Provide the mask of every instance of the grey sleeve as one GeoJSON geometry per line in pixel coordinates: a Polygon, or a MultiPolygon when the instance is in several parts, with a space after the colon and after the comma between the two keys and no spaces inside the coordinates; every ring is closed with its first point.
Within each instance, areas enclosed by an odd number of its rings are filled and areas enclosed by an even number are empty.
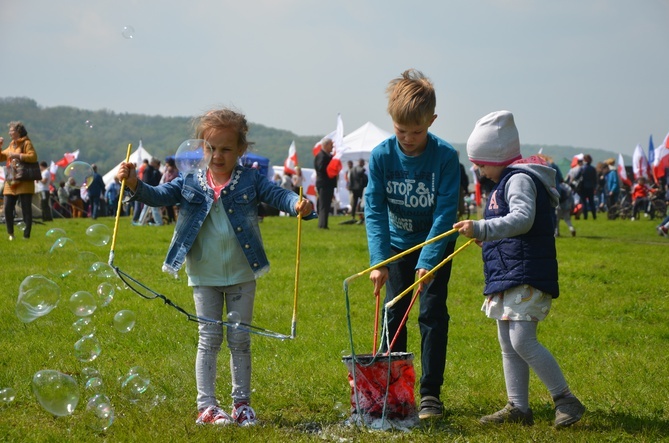
{"type": "Polygon", "coordinates": [[[474,222],[474,235],[477,240],[488,241],[517,236],[528,232],[533,225],[536,211],[536,203],[537,189],[532,179],[526,174],[516,174],[509,179],[504,190],[506,199],[509,203],[509,212],[506,216],[487,220],[479,220],[474,222]]]}

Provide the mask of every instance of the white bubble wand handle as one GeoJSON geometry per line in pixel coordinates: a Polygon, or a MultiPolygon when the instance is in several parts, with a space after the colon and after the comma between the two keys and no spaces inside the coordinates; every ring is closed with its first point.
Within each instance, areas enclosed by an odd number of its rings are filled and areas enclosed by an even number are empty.
{"type": "MultiPolygon", "coordinates": [[[[124,178],[121,183],[116,215],[111,245],[109,258],[108,265],[113,266],[115,247],[118,229],[122,207],[124,192],[126,183],[126,179],[124,178]]],[[[126,164],[129,160],[130,156],[132,147],[132,143],[128,143],[127,152],[125,160],[126,164]]]]}

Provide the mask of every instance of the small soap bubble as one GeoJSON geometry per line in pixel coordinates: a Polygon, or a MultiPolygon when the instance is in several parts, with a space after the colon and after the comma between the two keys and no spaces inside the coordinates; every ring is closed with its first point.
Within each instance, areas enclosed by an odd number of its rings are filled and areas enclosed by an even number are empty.
{"type": "Polygon", "coordinates": [[[139,366],[135,366],[130,369],[125,377],[121,377],[121,389],[125,397],[132,402],[138,401],[143,393],[148,389],[150,382],[149,374],[145,369],[139,366]]]}
{"type": "Polygon", "coordinates": [[[51,237],[57,239],[66,236],[66,232],[62,229],[58,228],[50,228],[46,233],[46,237],[51,237]]]}
{"type": "Polygon", "coordinates": [[[122,30],[121,35],[126,39],[132,39],[134,38],[135,30],[133,26],[129,25],[125,25],[122,30]]]}
{"type": "Polygon", "coordinates": [[[96,331],[95,327],[92,323],[92,319],[89,317],[82,317],[75,321],[72,325],[73,330],[81,336],[91,335],[96,331]]]}
{"type": "Polygon", "coordinates": [[[52,414],[58,416],[64,416],[71,415],[74,411],[79,401],[79,388],[75,380],[70,376],[54,370],[41,370],[34,374],[32,381],[32,390],[38,401],[43,408],[52,414]]]}
{"type": "Polygon", "coordinates": [[[15,311],[18,318],[24,323],[28,323],[39,317],[46,315],[54,309],[58,304],[60,300],[61,292],[57,284],[41,275],[36,274],[27,277],[23,280],[19,288],[19,292],[15,311]]]}
{"type": "Polygon", "coordinates": [[[116,313],[114,317],[113,322],[114,327],[118,332],[122,333],[126,333],[132,330],[135,326],[136,316],[134,312],[130,310],[121,310],[116,313]]]}
{"type": "Polygon", "coordinates": [[[184,141],[179,147],[175,155],[175,162],[180,172],[185,175],[189,173],[194,172],[200,169],[205,170],[211,158],[212,149],[210,144],[206,141],[201,139],[190,139],[184,141]]]}
{"type": "Polygon", "coordinates": [[[87,380],[85,384],[85,389],[93,393],[100,393],[102,392],[104,388],[104,384],[102,379],[101,378],[96,376],[97,377],[92,377],[87,380]]]}
{"type": "Polygon", "coordinates": [[[15,226],[21,231],[25,231],[26,227],[26,226],[25,222],[21,221],[19,221],[15,223],[15,226]]]}
{"type": "Polygon", "coordinates": [[[100,392],[94,395],[87,401],[86,408],[83,415],[83,419],[87,426],[96,431],[104,431],[112,425],[115,417],[114,410],[108,397],[100,392]]]}
{"type": "Polygon", "coordinates": [[[47,256],[47,266],[50,274],[55,276],[64,278],[74,272],[77,269],[79,252],[78,247],[72,239],[65,237],[59,237],[51,247],[47,256]]]}
{"type": "Polygon", "coordinates": [[[229,311],[227,315],[227,322],[233,325],[235,328],[239,326],[241,321],[241,317],[239,313],[235,311],[229,311]]]}
{"type": "Polygon", "coordinates": [[[100,344],[98,340],[92,333],[88,335],[84,336],[77,341],[74,346],[75,357],[82,362],[90,362],[94,360],[99,356],[101,352],[101,348],[100,344]]]}
{"type": "Polygon", "coordinates": [[[99,261],[94,263],[89,267],[88,271],[90,276],[94,278],[103,279],[112,279],[116,277],[116,273],[114,271],[113,267],[107,263],[99,261]]]}
{"type": "Polygon", "coordinates": [[[106,246],[109,242],[111,238],[111,232],[110,228],[103,224],[95,224],[88,227],[86,231],[87,238],[90,244],[97,246],[106,246]]]}
{"type": "Polygon", "coordinates": [[[94,377],[100,377],[99,371],[97,369],[90,367],[83,367],[81,371],[81,377],[85,380],[87,380],[94,377]]]}
{"type": "Polygon", "coordinates": [[[79,188],[82,186],[88,186],[92,182],[93,176],[93,170],[91,165],[85,162],[79,161],[74,161],[65,168],[64,174],[71,186],[75,188],[79,188]],[[73,179],[74,183],[70,180],[73,179]]]}
{"type": "Polygon", "coordinates": [[[114,285],[108,282],[103,282],[98,285],[96,292],[98,300],[98,305],[101,307],[105,307],[109,305],[112,301],[115,294],[115,290],[114,285]]]}
{"type": "Polygon", "coordinates": [[[95,299],[92,294],[86,291],[77,291],[70,297],[68,306],[72,313],[79,317],[87,317],[93,314],[97,308],[97,304],[95,299]]]}
{"type": "Polygon", "coordinates": [[[10,403],[14,401],[16,394],[15,390],[11,387],[8,387],[0,389],[0,403],[10,403]]]}

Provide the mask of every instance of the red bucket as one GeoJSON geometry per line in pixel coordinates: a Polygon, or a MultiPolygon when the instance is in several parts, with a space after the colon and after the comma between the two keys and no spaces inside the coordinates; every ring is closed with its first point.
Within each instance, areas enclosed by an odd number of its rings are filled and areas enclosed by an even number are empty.
{"type": "Polygon", "coordinates": [[[371,419],[381,418],[384,414],[385,405],[385,418],[402,420],[416,417],[417,412],[414,393],[416,375],[413,365],[413,353],[393,352],[390,356],[381,354],[375,355],[370,354],[356,355],[354,360],[353,356],[344,356],[342,359],[349,371],[348,378],[351,389],[351,409],[354,414],[360,413],[363,417],[371,419]]]}

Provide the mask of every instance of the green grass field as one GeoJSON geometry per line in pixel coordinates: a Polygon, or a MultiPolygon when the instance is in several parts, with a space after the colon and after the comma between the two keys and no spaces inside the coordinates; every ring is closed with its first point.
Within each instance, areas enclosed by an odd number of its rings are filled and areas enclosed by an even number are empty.
{"type": "MultiPolygon", "coordinates": [[[[113,219],[60,220],[34,226],[31,240],[8,242],[5,234],[0,235],[2,302],[0,306],[0,388],[12,387],[16,393],[15,401],[0,405],[0,441],[335,441],[552,441],[669,441],[669,288],[666,270],[669,240],[658,236],[651,221],[609,221],[602,217],[595,221],[575,220],[578,236],[557,238],[561,291],[547,320],[539,325],[539,339],[559,361],[572,389],[589,408],[581,423],[559,432],[552,427],[553,411],[549,393],[533,374],[529,393],[536,423],[532,428],[513,425],[482,427],[477,419],[504,406],[506,398],[495,324],[481,312],[483,279],[479,247],[471,246],[455,257],[449,293],[450,331],[447,367],[442,395],[447,415],[408,432],[384,432],[341,425],[349,415],[350,392],[342,357],[350,353],[342,280],[368,267],[365,231],[363,225],[338,225],[345,218],[331,218],[330,231],[317,230],[315,221],[303,224],[297,339],[284,341],[253,335],[253,404],[262,423],[253,429],[201,427],[196,425],[194,364],[198,325],[159,300],[146,300],[127,290],[118,290],[110,306],[99,307],[91,318],[102,351],[95,361],[86,364],[76,359],[73,346],[80,336],[71,325],[77,318],[68,308],[69,296],[80,289],[94,293],[99,280],[80,270],[60,280],[49,273],[68,256],[48,254],[54,239],[44,235],[49,228],[62,228],[81,250],[91,251],[106,263],[110,249],[87,243],[86,228],[98,222],[113,228],[113,219]],[[38,370],[51,369],[70,374],[81,383],[83,367],[98,369],[115,411],[115,421],[105,432],[91,430],[84,408],[91,392],[80,386],[80,402],[72,415],[57,418],[42,408],[31,390],[31,379],[38,370]],[[19,285],[30,274],[43,274],[58,283],[62,291],[60,303],[51,313],[25,325],[14,314],[19,285]],[[149,372],[151,383],[138,402],[130,402],[122,393],[117,380],[138,364],[149,372]],[[124,308],[137,313],[136,327],[124,335],[112,327],[114,314],[124,308]]],[[[296,219],[273,216],[260,225],[273,270],[259,281],[254,318],[257,326],[290,335],[295,277],[296,219]]],[[[192,295],[183,272],[178,280],[159,271],[174,227],[134,227],[126,217],[120,223],[113,264],[192,313],[192,295]]],[[[365,276],[352,282],[350,290],[353,337],[358,354],[372,351],[374,300],[369,282],[365,276]]],[[[230,381],[227,349],[223,349],[219,363],[218,394],[223,405],[229,402],[230,381]]],[[[409,322],[409,350],[415,353],[416,373],[420,375],[419,334],[414,311],[409,322]]]]}

